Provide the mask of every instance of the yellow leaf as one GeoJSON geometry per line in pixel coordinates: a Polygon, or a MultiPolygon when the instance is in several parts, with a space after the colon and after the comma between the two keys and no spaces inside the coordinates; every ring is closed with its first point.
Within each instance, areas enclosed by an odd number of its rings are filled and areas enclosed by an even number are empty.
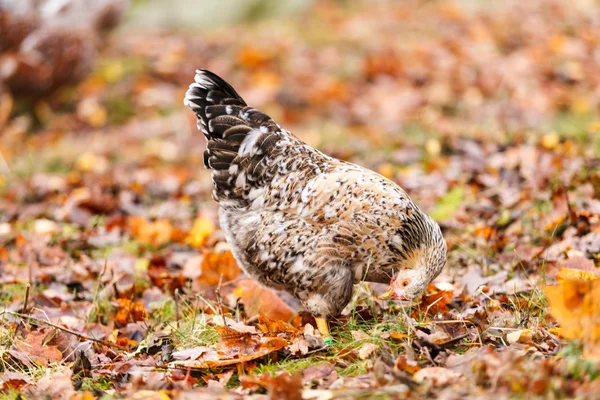
{"type": "Polygon", "coordinates": [[[591,107],[590,103],[588,99],[584,97],[576,97],[572,102],[570,106],[572,112],[576,114],[583,115],[584,115],[590,112],[591,107]]]}
{"type": "Polygon", "coordinates": [[[575,269],[567,268],[561,268],[557,274],[556,277],[559,282],[563,281],[566,279],[576,279],[591,280],[595,280],[599,278],[598,275],[594,274],[593,272],[575,269]]]}
{"type": "Polygon", "coordinates": [[[100,173],[106,171],[108,168],[108,162],[106,158],[102,156],[95,154],[91,152],[84,152],[78,156],[75,162],[75,166],[79,171],[86,172],[98,172],[100,173]]]}
{"type": "Polygon", "coordinates": [[[393,339],[398,340],[404,340],[409,338],[409,337],[406,333],[394,331],[390,333],[390,337],[393,339]]]}
{"type": "Polygon", "coordinates": [[[186,243],[187,243],[194,247],[200,247],[205,244],[206,241],[214,231],[215,227],[212,221],[204,217],[199,217],[194,220],[193,226],[186,239],[186,243]]]}
{"type": "Polygon", "coordinates": [[[562,331],[562,328],[552,328],[548,330],[548,333],[553,334],[560,337],[564,337],[564,335],[562,331]]]}
{"type": "Polygon", "coordinates": [[[442,148],[440,142],[436,139],[431,138],[426,141],[425,145],[425,149],[428,155],[432,156],[433,157],[439,156],[441,152],[442,148]]]}
{"type": "Polygon", "coordinates": [[[164,390],[156,391],[146,390],[142,390],[134,393],[131,398],[135,400],[171,400],[171,398],[168,391],[164,390]]]}
{"type": "Polygon", "coordinates": [[[543,135],[541,142],[542,146],[545,148],[550,150],[556,148],[559,143],[560,139],[559,135],[557,133],[554,132],[543,135]]]}
{"type": "Polygon", "coordinates": [[[550,306],[550,313],[561,323],[561,335],[568,339],[578,339],[582,341],[584,348],[583,357],[600,360],[600,279],[584,279],[573,277],[564,277],[559,282],[559,286],[546,286],[544,290],[550,306]]]}
{"type": "Polygon", "coordinates": [[[388,163],[387,163],[380,165],[378,170],[379,174],[389,179],[392,179],[394,175],[394,170],[392,165],[388,163]]]}

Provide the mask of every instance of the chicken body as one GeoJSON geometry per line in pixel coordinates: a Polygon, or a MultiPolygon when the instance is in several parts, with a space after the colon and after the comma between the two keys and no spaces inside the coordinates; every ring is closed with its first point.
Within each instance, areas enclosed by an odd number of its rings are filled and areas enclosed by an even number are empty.
{"type": "Polygon", "coordinates": [[[204,160],[206,167],[211,168],[214,186],[213,197],[220,205],[220,223],[236,260],[246,273],[267,287],[292,292],[315,317],[326,318],[338,316],[351,299],[353,284],[363,280],[386,283],[403,271],[411,271],[412,278],[404,289],[408,297],[415,297],[439,274],[445,262],[446,248],[439,226],[413,203],[402,188],[378,174],[359,166],[330,157],[309,146],[281,127],[265,114],[248,106],[229,84],[211,72],[198,70],[194,82],[187,92],[184,103],[196,113],[199,127],[208,139],[204,160]]]}

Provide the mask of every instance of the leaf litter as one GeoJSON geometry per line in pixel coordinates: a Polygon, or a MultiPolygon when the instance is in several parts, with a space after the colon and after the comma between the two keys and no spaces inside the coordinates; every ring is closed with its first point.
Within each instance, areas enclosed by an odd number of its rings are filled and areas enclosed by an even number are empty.
{"type": "MultiPolygon", "coordinates": [[[[600,315],[598,311],[600,247],[600,100],[596,94],[600,64],[594,52],[600,42],[597,6],[542,0],[466,7],[460,2],[341,3],[318,2],[308,8],[309,19],[286,19],[284,32],[281,18],[257,24],[239,24],[222,33],[183,32],[87,31],[102,38],[95,49],[64,33],[48,33],[48,40],[69,41],[91,52],[57,53],[49,63],[68,60],[85,67],[71,79],[33,67],[30,91],[24,91],[22,33],[0,43],[1,60],[20,66],[0,79],[0,392],[12,399],[20,389],[24,396],[89,399],[115,395],[126,398],[254,398],[459,397],[591,397],[599,391],[600,315]],[[378,301],[382,285],[359,285],[350,306],[332,326],[335,344],[326,348],[313,322],[289,295],[264,289],[240,271],[220,230],[208,172],[201,169],[204,140],[195,130],[195,120],[180,104],[194,68],[214,69],[229,77],[253,106],[261,108],[304,140],[330,154],[369,167],[401,184],[424,209],[440,220],[449,249],[448,263],[443,273],[413,305],[378,301]]],[[[14,16],[11,9],[0,9],[0,21],[17,22],[34,32],[43,24],[35,12],[14,16]]]]}

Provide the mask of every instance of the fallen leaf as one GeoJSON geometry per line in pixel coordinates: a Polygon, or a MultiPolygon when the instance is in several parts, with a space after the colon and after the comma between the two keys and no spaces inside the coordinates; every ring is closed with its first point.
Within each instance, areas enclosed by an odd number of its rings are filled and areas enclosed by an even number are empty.
{"type": "Polygon", "coordinates": [[[417,372],[421,369],[415,361],[410,360],[409,361],[405,355],[401,354],[402,355],[399,355],[395,362],[394,369],[398,370],[403,371],[411,375],[415,374],[417,372]]]}
{"type": "Polygon", "coordinates": [[[557,274],[556,278],[559,282],[571,279],[594,280],[599,278],[598,274],[594,272],[578,269],[565,268],[561,268],[557,274]]]}
{"type": "Polygon", "coordinates": [[[200,247],[204,245],[206,241],[214,231],[215,229],[214,223],[209,219],[205,217],[199,217],[194,220],[193,225],[191,230],[186,237],[185,242],[189,244],[193,247],[200,247]]]}
{"type": "MultiPolygon", "coordinates": [[[[262,357],[270,353],[278,351],[282,349],[288,345],[288,341],[279,337],[265,337],[255,333],[247,332],[241,332],[230,327],[222,326],[217,326],[216,329],[221,338],[216,344],[215,347],[218,357],[216,360],[213,352],[205,351],[206,357],[201,355],[200,359],[196,360],[191,359],[174,361],[170,364],[175,367],[188,367],[198,369],[203,369],[223,367],[248,362],[262,357]]],[[[194,352],[185,352],[180,356],[194,355],[194,352]]]]}
{"type": "Polygon", "coordinates": [[[141,321],[145,320],[147,318],[147,314],[143,304],[141,301],[133,302],[129,299],[125,298],[121,298],[116,300],[118,304],[118,310],[114,320],[121,325],[125,325],[130,322],[141,321]]]}
{"type": "Polygon", "coordinates": [[[334,365],[327,363],[319,363],[321,364],[312,365],[306,368],[302,371],[303,377],[303,382],[308,383],[321,382],[326,379],[334,380],[338,377],[334,365]]]}
{"type": "Polygon", "coordinates": [[[453,291],[441,291],[423,296],[418,308],[422,312],[424,312],[428,315],[434,315],[441,312],[446,312],[448,309],[448,304],[452,303],[453,295],[453,291]]]}
{"type": "Polygon", "coordinates": [[[531,330],[527,329],[521,329],[523,330],[518,330],[511,332],[506,335],[507,340],[510,344],[519,343],[530,343],[532,339],[532,334],[531,330]]]}
{"type": "Polygon", "coordinates": [[[415,381],[421,383],[425,382],[429,382],[434,386],[446,386],[458,382],[462,375],[456,372],[446,368],[440,367],[427,367],[422,369],[415,373],[413,377],[415,381]]]}
{"type": "Polygon", "coordinates": [[[18,390],[32,382],[32,378],[20,372],[15,372],[7,371],[0,374],[0,391],[4,391],[9,389],[18,390]]]}
{"type": "Polygon", "coordinates": [[[550,312],[561,324],[561,335],[566,338],[582,340],[584,347],[584,357],[592,359],[600,360],[600,280],[595,278],[591,279],[585,279],[570,277],[564,277],[557,286],[546,286],[544,290],[550,306],[550,312]]]}
{"type": "Polygon", "coordinates": [[[363,340],[368,340],[370,337],[366,333],[362,331],[358,331],[354,330],[355,331],[351,331],[352,336],[354,340],[358,341],[363,340]]]}
{"type": "Polygon", "coordinates": [[[238,283],[238,287],[234,290],[234,294],[242,299],[245,306],[246,313],[250,316],[254,316],[262,314],[273,320],[290,321],[295,313],[287,304],[272,291],[266,288],[261,286],[253,280],[249,279],[245,279],[238,283]]]}
{"type": "Polygon", "coordinates": [[[267,373],[259,377],[250,375],[245,375],[241,377],[241,385],[245,388],[254,388],[261,387],[267,390],[270,396],[270,399],[277,400],[302,400],[302,382],[301,375],[297,373],[291,376],[288,372],[284,372],[274,377],[272,377],[267,373]]]}
{"type": "Polygon", "coordinates": [[[36,385],[33,391],[35,394],[34,398],[49,398],[63,400],[71,400],[76,394],[72,381],[72,371],[69,369],[57,370],[47,370],[46,375],[37,381],[36,385]]]}
{"type": "Polygon", "coordinates": [[[372,355],[377,351],[379,347],[376,345],[372,343],[364,343],[360,348],[358,351],[359,358],[363,360],[367,359],[368,358],[372,355]]]}
{"type": "Polygon", "coordinates": [[[155,247],[159,247],[167,243],[171,240],[172,236],[175,231],[173,227],[169,221],[165,219],[159,219],[155,221],[149,221],[139,216],[131,216],[128,220],[128,231],[135,239],[143,243],[151,245],[155,247]]]}
{"type": "Polygon", "coordinates": [[[219,357],[216,351],[209,347],[205,346],[200,346],[192,348],[176,351],[172,353],[172,357],[177,360],[199,360],[203,362],[208,361],[218,361],[219,357]]]}
{"type": "Polygon", "coordinates": [[[16,350],[28,354],[37,363],[41,365],[46,365],[49,363],[58,362],[62,360],[63,356],[57,346],[48,344],[52,339],[54,332],[52,331],[44,332],[46,331],[30,331],[23,340],[16,340],[13,346],[16,350]]]}
{"type": "Polygon", "coordinates": [[[292,338],[300,335],[301,331],[284,321],[280,320],[272,320],[266,316],[262,315],[259,318],[258,328],[264,333],[270,336],[275,336],[286,335],[292,338]]]}
{"type": "Polygon", "coordinates": [[[394,331],[390,333],[390,337],[393,339],[400,341],[401,340],[405,340],[409,338],[409,337],[406,333],[394,331]]]}
{"type": "Polygon", "coordinates": [[[240,270],[233,256],[229,250],[221,252],[206,252],[202,261],[201,268],[201,273],[195,280],[204,286],[215,287],[221,282],[228,282],[238,277],[240,270]]]}
{"type": "Polygon", "coordinates": [[[33,231],[38,234],[53,234],[57,232],[58,232],[59,228],[57,223],[53,221],[46,219],[39,219],[34,222],[33,231]]]}

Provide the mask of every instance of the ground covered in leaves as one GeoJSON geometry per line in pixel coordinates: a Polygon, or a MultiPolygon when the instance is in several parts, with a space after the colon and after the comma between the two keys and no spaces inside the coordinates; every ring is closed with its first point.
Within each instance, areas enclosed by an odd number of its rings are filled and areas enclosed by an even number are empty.
{"type": "Polygon", "coordinates": [[[471,398],[592,397],[600,393],[600,159],[600,11],[592,1],[501,2],[494,6],[446,2],[319,2],[295,18],[255,20],[207,33],[173,31],[161,33],[117,30],[102,47],[93,71],[82,81],[39,98],[3,91],[0,109],[0,397],[85,399],[102,398],[264,398],[285,399],[465,397],[471,398]],[[418,204],[440,222],[449,248],[447,268],[422,298],[410,305],[382,302],[376,298],[386,287],[364,283],[357,286],[352,303],[332,328],[335,344],[325,348],[312,320],[289,295],[263,290],[239,271],[218,226],[209,173],[201,167],[205,143],[182,99],[196,67],[214,70],[232,82],[249,104],[261,109],[304,140],[330,154],[371,168],[401,184],[418,204]]]}

